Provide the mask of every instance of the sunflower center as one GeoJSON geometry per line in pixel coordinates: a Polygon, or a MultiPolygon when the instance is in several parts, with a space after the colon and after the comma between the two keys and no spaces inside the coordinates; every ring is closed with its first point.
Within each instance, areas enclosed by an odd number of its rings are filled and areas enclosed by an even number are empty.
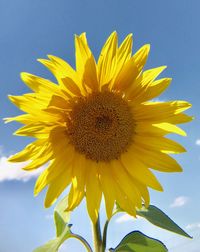
{"type": "Polygon", "coordinates": [[[105,115],[101,115],[103,116],[98,116],[96,119],[96,121],[95,128],[99,130],[100,131],[104,131],[108,130],[111,126],[112,124],[112,120],[109,116],[105,115]]]}
{"type": "Polygon", "coordinates": [[[126,101],[118,94],[106,91],[106,92],[93,93],[86,97],[78,98],[74,104],[72,110],[69,114],[67,122],[68,134],[71,142],[79,153],[85,154],[86,158],[99,162],[103,161],[107,162],[119,158],[122,153],[126,151],[129,145],[131,144],[134,131],[134,125],[133,116],[126,101]]]}

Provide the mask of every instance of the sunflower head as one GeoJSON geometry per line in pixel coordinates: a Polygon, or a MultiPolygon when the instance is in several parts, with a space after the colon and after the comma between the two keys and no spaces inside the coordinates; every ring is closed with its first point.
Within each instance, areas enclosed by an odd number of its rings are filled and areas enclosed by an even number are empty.
{"type": "Polygon", "coordinates": [[[163,172],[174,172],[181,171],[181,167],[169,154],[184,152],[186,150],[182,146],[165,136],[170,133],[185,135],[184,131],[175,125],[187,122],[193,119],[182,112],[191,106],[188,102],[180,101],[156,102],[152,100],[163,92],[171,82],[170,78],[157,79],[158,75],[164,70],[165,66],[143,71],[149,53],[150,45],[144,45],[132,56],[132,34],[128,35],[118,47],[117,33],[113,31],[103,47],[97,63],[88,45],[85,33],[75,37],[76,59],[76,69],[72,68],[68,63],[57,57],[48,55],[48,59],[39,59],[39,61],[49,69],[57,79],[57,83],[28,73],[22,73],[21,78],[33,92],[20,96],[10,96],[10,100],[25,113],[14,118],[7,118],[7,121],[16,121],[25,125],[14,133],[18,135],[35,137],[35,141],[26,146],[22,151],[11,157],[8,161],[17,162],[29,161],[23,169],[30,171],[38,168],[47,163],[48,167],[44,170],[38,178],[35,187],[35,195],[48,186],[45,202],[46,207],[51,206],[65,189],[70,186],[67,209],[72,210],[79,205],[83,198],[86,198],[88,212],[94,223],[97,219],[102,196],[104,196],[108,219],[112,214],[115,202],[125,211],[134,216],[136,215],[136,208],[141,208],[143,203],[148,207],[149,201],[148,187],[162,191],[162,187],[150,170],[154,169],[163,172]]]}

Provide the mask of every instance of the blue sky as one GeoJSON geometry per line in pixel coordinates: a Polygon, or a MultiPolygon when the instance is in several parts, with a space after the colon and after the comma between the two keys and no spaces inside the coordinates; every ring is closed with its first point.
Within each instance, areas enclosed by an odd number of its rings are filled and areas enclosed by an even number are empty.
{"type": "MultiPolygon", "coordinates": [[[[189,240],[168,232],[160,230],[140,219],[136,221],[121,215],[114,217],[109,228],[109,247],[114,247],[117,243],[126,233],[135,229],[139,229],[148,235],[153,236],[165,242],[171,252],[198,252],[200,245],[200,204],[199,200],[200,160],[200,129],[199,125],[200,93],[200,60],[200,32],[199,28],[200,18],[199,14],[200,4],[199,0],[170,0],[166,1],[154,0],[123,0],[103,0],[99,1],[91,0],[47,0],[15,0],[0,0],[0,86],[1,118],[19,114],[19,112],[7,99],[8,94],[21,94],[29,91],[19,78],[19,73],[25,71],[48,78],[54,78],[36,59],[45,57],[49,54],[57,55],[67,60],[70,64],[74,65],[74,46],[73,41],[74,35],[86,31],[88,39],[96,58],[106,38],[114,29],[118,32],[120,41],[129,33],[133,33],[134,41],[134,51],[147,42],[151,44],[151,52],[147,64],[147,68],[155,67],[161,65],[167,65],[168,67],[163,76],[172,77],[173,81],[170,87],[159,99],[166,100],[181,99],[190,101],[193,106],[188,113],[197,117],[193,122],[182,127],[188,132],[188,137],[172,137],[180,142],[187,148],[188,152],[177,157],[184,169],[182,174],[156,174],[165,188],[164,194],[151,191],[151,202],[162,209],[182,227],[186,229],[195,239],[189,240]]],[[[12,136],[12,132],[20,126],[15,123],[6,125],[0,120],[0,152],[1,156],[0,163],[0,252],[30,252],[36,247],[42,244],[54,236],[53,222],[52,218],[53,208],[43,209],[44,192],[37,198],[33,197],[34,180],[37,174],[25,174],[20,171],[20,166],[6,164],[6,159],[9,155],[23,148],[31,139],[12,136]]],[[[91,241],[90,225],[84,203],[72,214],[73,231],[83,235],[91,241]]],[[[85,251],[76,241],[68,240],[59,251],[85,251]]]]}

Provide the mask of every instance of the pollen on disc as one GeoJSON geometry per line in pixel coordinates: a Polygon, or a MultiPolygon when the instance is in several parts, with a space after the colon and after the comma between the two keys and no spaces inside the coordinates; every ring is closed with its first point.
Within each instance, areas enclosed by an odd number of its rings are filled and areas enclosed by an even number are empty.
{"type": "Polygon", "coordinates": [[[134,123],[133,116],[127,103],[119,94],[106,91],[91,94],[86,97],[78,98],[74,104],[72,110],[69,114],[67,122],[67,128],[69,137],[71,142],[74,146],[76,151],[85,155],[89,159],[99,162],[100,161],[108,162],[114,159],[118,159],[122,153],[126,151],[129,145],[131,144],[134,131],[134,123]]]}

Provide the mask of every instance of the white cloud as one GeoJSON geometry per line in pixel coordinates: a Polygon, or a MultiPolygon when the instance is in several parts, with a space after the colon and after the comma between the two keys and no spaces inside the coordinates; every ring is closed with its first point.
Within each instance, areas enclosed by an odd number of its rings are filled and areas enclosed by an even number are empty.
{"type": "Polygon", "coordinates": [[[153,102],[165,102],[165,100],[163,99],[157,98],[152,99],[153,102]]]}
{"type": "Polygon", "coordinates": [[[45,219],[50,220],[54,219],[53,218],[53,214],[47,214],[46,216],[45,214],[45,219]]]}
{"type": "Polygon", "coordinates": [[[200,146],[200,139],[197,139],[195,143],[195,144],[200,146]]]}
{"type": "Polygon", "coordinates": [[[22,167],[24,167],[25,163],[11,163],[7,161],[7,157],[6,156],[2,156],[1,158],[0,156],[0,182],[7,181],[16,180],[25,182],[31,180],[29,179],[35,178],[40,174],[43,169],[44,168],[40,168],[32,171],[26,171],[22,170],[22,167]]]}
{"type": "Polygon", "coordinates": [[[129,221],[133,221],[133,217],[127,214],[124,214],[122,215],[116,219],[116,223],[120,223],[129,221]]]}
{"type": "Polygon", "coordinates": [[[137,218],[135,218],[132,216],[128,214],[124,214],[120,216],[116,219],[116,223],[121,223],[129,221],[134,221],[142,218],[140,216],[137,216],[137,218]]]}
{"type": "Polygon", "coordinates": [[[184,196],[180,196],[176,198],[175,198],[173,202],[170,206],[172,208],[181,207],[188,203],[189,199],[188,197],[184,196]]]}
{"type": "Polygon", "coordinates": [[[186,227],[186,229],[190,230],[198,228],[200,228],[200,222],[196,223],[188,224],[186,227]]]}

